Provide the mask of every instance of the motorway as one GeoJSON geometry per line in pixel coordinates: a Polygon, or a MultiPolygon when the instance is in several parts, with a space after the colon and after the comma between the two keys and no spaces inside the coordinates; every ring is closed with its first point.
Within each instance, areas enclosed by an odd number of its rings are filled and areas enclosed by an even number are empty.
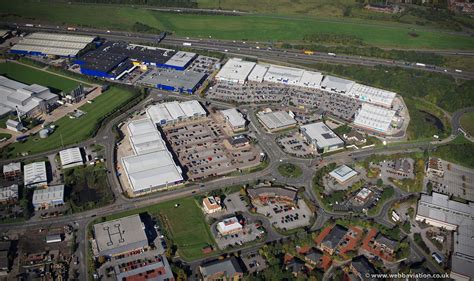
{"type": "MultiPolygon", "coordinates": [[[[205,98],[153,91],[151,96],[111,120],[101,127],[94,137],[86,141],[70,146],[83,146],[95,143],[103,145],[105,149],[106,166],[108,171],[108,181],[112,189],[115,199],[113,204],[100,208],[84,212],[44,220],[40,219],[0,226],[0,231],[33,229],[46,226],[53,227],[76,222],[79,228],[77,239],[79,243],[79,257],[82,262],[79,270],[80,276],[87,276],[87,269],[86,256],[88,244],[87,239],[87,225],[96,218],[124,211],[148,206],[166,201],[204,193],[232,185],[252,183],[258,180],[270,180],[305,188],[305,193],[311,201],[318,205],[318,199],[315,195],[311,183],[314,173],[320,165],[335,162],[339,164],[346,163],[353,163],[376,153],[383,154],[401,153],[429,149],[453,139],[459,132],[459,119],[464,112],[473,111],[474,108],[463,109],[452,115],[453,135],[440,142],[430,142],[402,143],[380,147],[367,148],[354,151],[345,151],[323,157],[323,164],[318,160],[309,160],[301,159],[285,154],[275,142],[276,134],[271,134],[262,129],[255,115],[255,105],[244,105],[240,107],[247,115],[251,122],[250,131],[258,138],[258,143],[265,152],[270,163],[267,167],[258,172],[229,177],[223,177],[201,184],[188,185],[184,188],[156,193],[142,198],[128,198],[123,195],[123,191],[115,172],[116,152],[116,141],[113,127],[136,111],[141,109],[148,104],[166,98],[172,97],[178,99],[196,99],[202,102],[207,102],[205,98]],[[303,175],[297,179],[281,177],[276,168],[282,163],[290,163],[300,166],[303,171],[303,175]]],[[[253,46],[244,51],[236,43],[232,42],[233,49],[228,49],[228,52],[241,51],[241,54],[250,53],[260,58],[280,60],[288,59],[292,62],[306,61],[318,61],[317,56],[307,56],[284,50],[257,49],[253,46]]],[[[380,212],[371,218],[388,226],[392,226],[386,215],[391,203],[407,195],[397,190],[396,196],[384,205],[380,212]]],[[[350,215],[346,213],[333,213],[319,208],[313,230],[320,228],[329,218],[346,217],[350,215]]],[[[193,46],[209,50],[220,50],[224,48],[229,48],[229,42],[213,40],[199,40],[200,44],[193,42],[193,46]]],[[[152,40],[149,35],[135,35],[131,36],[106,32],[105,37],[113,39],[129,39],[129,41],[152,40]]],[[[367,58],[359,59],[352,57],[329,56],[332,63],[346,63],[367,64],[367,58]]],[[[23,161],[55,153],[64,148],[60,148],[34,155],[26,156],[15,159],[23,161]]],[[[427,258],[429,267],[434,270],[438,269],[416,244],[413,249],[418,256],[427,258]]],[[[180,45],[189,39],[167,38],[164,43],[180,45]]],[[[470,74],[450,73],[457,78],[471,79],[470,74]]],[[[212,104],[225,108],[234,106],[223,102],[212,101],[212,104]]],[[[270,234],[266,242],[272,241],[281,237],[270,234]]],[[[92,34],[92,32],[85,30],[78,30],[77,34],[92,34]]],[[[5,164],[14,160],[0,160],[0,164],[5,164]]],[[[373,64],[383,64],[380,60],[374,59],[373,64]]],[[[43,27],[39,30],[47,30],[52,27],[43,27]]],[[[425,69],[430,72],[437,69],[425,69]]],[[[251,43],[238,43],[247,45],[251,43]]]]}
{"type": "MultiPolygon", "coordinates": [[[[470,80],[474,79],[474,73],[465,71],[459,72],[456,70],[433,65],[416,65],[415,62],[409,62],[357,56],[345,55],[330,55],[329,53],[317,52],[311,55],[304,54],[300,51],[275,48],[266,42],[252,42],[232,40],[202,39],[185,38],[174,36],[167,36],[160,44],[166,47],[185,47],[183,43],[191,44],[188,48],[226,53],[230,55],[246,57],[264,60],[271,62],[285,62],[289,64],[308,65],[324,62],[324,63],[354,65],[370,66],[371,67],[379,65],[409,69],[421,70],[449,75],[455,78],[470,80]]],[[[23,30],[57,32],[98,36],[110,40],[117,40],[144,44],[145,43],[156,45],[158,42],[158,35],[119,31],[105,30],[86,28],[77,28],[74,30],[69,30],[64,26],[48,25],[44,25],[32,27],[27,27],[21,24],[16,24],[0,22],[13,28],[19,28],[23,30]]],[[[465,51],[454,54],[470,55],[474,55],[474,53],[465,51]]],[[[444,53],[449,52],[443,50],[444,53]]]]}

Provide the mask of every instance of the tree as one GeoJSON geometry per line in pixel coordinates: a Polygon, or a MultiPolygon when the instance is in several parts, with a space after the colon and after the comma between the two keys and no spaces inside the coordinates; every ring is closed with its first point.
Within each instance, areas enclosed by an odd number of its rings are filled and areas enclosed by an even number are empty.
{"type": "Polygon", "coordinates": [[[380,177],[377,181],[376,185],[379,187],[382,187],[383,185],[383,181],[380,177]]]}

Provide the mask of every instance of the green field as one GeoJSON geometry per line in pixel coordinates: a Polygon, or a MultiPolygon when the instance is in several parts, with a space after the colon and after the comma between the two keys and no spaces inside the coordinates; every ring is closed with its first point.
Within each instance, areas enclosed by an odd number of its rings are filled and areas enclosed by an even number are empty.
{"type": "Polygon", "coordinates": [[[136,8],[124,6],[113,6],[109,5],[102,9],[96,3],[92,10],[90,5],[55,3],[43,3],[33,2],[0,0],[0,13],[5,20],[16,21],[43,21],[59,24],[79,25],[112,29],[132,30],[136,22],[147,25],[155,29],[171,31],[180,36],[205,37],[211,36],[215,38],[243,40],[266,41],[299,41],[308,35],[321,33],[326,34],[337,34],[356,37],[366,44],[384,47],[446,49],[472,49],[474,45],[474,38],[450,33],[442,29],[437,30],[419,26],[401,23],[350,18],[325,18],[301,16],[283,16],[272,14],[252,14],[241,16],[234,16],[166,13],[143,8],[136,8]],[[103,13],[103,9],[107,9],[107,13],[103,13]],[[409,33],[416,33],[415,37],[409,33]]]}
{"type": "Polygon", "coordinates": [[[53,93],[58,93],[62,91],[67,92],[73,89],[79,85],[79,82],[56,75],[51,74],[34,68],[19,64],[15,63],[8,62],[6,63],[0,63],[0,74],[14,80],[27,84],[37,84],[48,87],[53,93]]]}
{"type": "Polygon", "coordinates": [[[178,248],[178,254],[183,258],[187,260],[193,260],[203,257],[201,249],[209,245],[215,246],[214,238],[210,232],[210,227],[206,222],[202,212],[194,198],[182,198],[184,199],[175,200],[153,205],[145,208],[136,209],[107,217],[106,220],[110,220],[138,213],[148,212],[150,215],[164,219],[163,225],[166,229],[169,237],[178,248]],[[175,208],[175,204],[179,204],[179,207],[175,208]]]}
{"type": "Polygon", "coordinates": [[[4,133],[0,133],[0,139],[4,139],[3,138],[7,139],[11,138],[12,135],[10,134],[4,133]]]}
{"type": "Polygon", "coordinates": [[[22,143],[15,143],[8,146],[5,151],[9,157],[14,157],[21,153],[26,152],[32,154],[50,150],[59,147],[63,144],[68,145],[80,142],[90,137],[92,133],[103,117],[107,115],[123,105],[131,99],[134,95],[132,92],[118,88],[113,87],[96,98],[95,98],[91,104],[85,104],[79,108],[87,114],[75,119],[71,119],[67,116],[62,118],[55,122],[56,128],[54,132],[46,139],[40,139],[38,135],[30,136],[26,142],[22,143]]]}
{"type": "Polygon", "coordinates": [[[278,171],[282,176],[292,178],[297,178],[301,176],[303,172],[302,173],[302,169],[298,166],[290,163],[286,163],[278,166],[278,171]]]}
{"type": "Polygon", "coordinates": [[[457,163],[457,164],[471,168],[474,168],[474,143],[473,143],[466,139],[462,136],[458,136],[454,141],[448,144],[438,147],[435,152],[431,153],[435,156],[443,159],[450,162],[457,163]]]}
{"type": "Polygon", "coordinates": [[[474,136],[474,112],[467,112],[469,113],[465,113],[461,118],[461,125],[462,127],[469,135],[474,136]]]}

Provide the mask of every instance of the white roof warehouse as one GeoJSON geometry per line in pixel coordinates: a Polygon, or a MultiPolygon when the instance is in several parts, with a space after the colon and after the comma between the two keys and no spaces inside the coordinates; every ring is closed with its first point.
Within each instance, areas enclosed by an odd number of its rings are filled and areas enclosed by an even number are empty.
{"type": "Polygon", "coordinates": [[[53,55],[67,57],[74,57],[91,42],[94,41],[95,37],[89,36],[82,36],[65,34],[47,33],[37,32],[39,33],[33,33],[27,36],[12,47],[10,51],[11,53],[43,56],[49,55],[53,55]]]}
{"type": "Polygon", "coordinates": [[[163,139],[155,124],[150,119],[146,119],[136,120],[129,123],[128,127],[130,134],[130,141],[136,155],[126,157],[122,157],[122,162],[133,193],[139,193],[172,186],[183,181],[182,172],[181,168],[176,164],[163,139]]]}
{"type": "Polygon", "coordinates": [[[50,186],[46,188],[40,189],[36,189],[33,194],[32,205],[37,209],[44,207],[48,207],[61,204],[64,204],[64,185],[56,185],[54,186],[50,186]]]}
{"type": "Polygon", "coordinates": [[[36,162],[28,164],[24,166],[24,183],[25,187],[35,187],[45,185],[47,184],[46,162],[42,161],[44,162],[36,162]]]}
{"type": "Polygon", "coordinates": [[[250,62],[235,58],[231,58],[222,68],[216,76],[217,80],[243,84],[247,79],[252,70],[256,64],[255,62],[250,62]]]}
{"type": "Polygon", "coordinates": [[[60,151],[60,156],[61,164],[63,169],[68,168],[79,166],[83,165],[84,163],[82,155],[79,147],[73,147],[75,148],[71,148],[64,150],[60,151]]]}
{"type": "Polygon", "coordinates": [[[181,103],[176,101],[158,104],[154,105],[147,109],[147,113],[151,120],[156,124],[163,126],[169,123],[175,123],[177,122],[206,116],[207,114],[205,110],[200,103],[196,100],[189,100],[191,101],[181,102],[181,103]]]}
{"type": "Polygon", "coordinates": [[[323,152],[331,151],[345,147],[344,146],[344,142],[328,127],[322,122],[313,123],[305,125],[300,128],[302,134],[313,147],[323,152]]]}
{"type": "Polygon", "coordinates": [[[386,133],[389,131],[392,120],[395,115],[395,111],[381,107],[366,103],[364,103],[359,111],[356,115],[354,122],[354,125],[362,128],[381,133],[386,133]]]}
{"type": "Polygon", "coordinates": [[[0,115],[3,115],[13,111],[18,110],[22,114],[33,116],[41,112],[46,112],[50,105],[54,104],[58,100],[58,96],[50,92],[48,88],[36,84],[28,85],[0,76],[0,115]]]}

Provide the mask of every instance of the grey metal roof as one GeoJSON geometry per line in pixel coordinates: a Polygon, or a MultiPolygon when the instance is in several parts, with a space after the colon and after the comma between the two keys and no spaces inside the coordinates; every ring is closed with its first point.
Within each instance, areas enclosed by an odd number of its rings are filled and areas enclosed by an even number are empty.
{"type": "Polygon", "coordinates": [[[326,88],[328,90],[333,90],[339,92],[349,92],[352,88],[356,82],[332,76],[325,76],[321,83],[321,86],[326,88]]]}
{"type": "Polygon", "coordinates": [[[7,112],[16,110],[16,107],[23,115],[38,108],[42,102],[48,102],[58,96],[51,93],[48,88],[43,86],[34,84],[32,85],[27,85],[7,78],[3,76],[0,76],[0,105],[3,109],[0,111],[7,113],[7,112]]]}
{"type": "Polygon", "coordinates": [[[256,115],[260,120],[267,128],[271,129],[275,129],[282,128],[288,126],[294,125],[297,123],[287,112],[283,111],[276,111],[274,112],[260,112],[256,115]]]}
{"type": "Polygon", "coordinates": [[[204,277],[213,276],[213,275],[222,273],[223,275],[227,277],[231,277],[235,275],[236,273],[239,274],[243,274],[243,271],[240,266],[236,258],[234,257],[229,258],[231,259],[213,261],[209,263],[200,266],[201,273],[204,277]]]}
{"type": "Polygon", "coordinates": [[[118,252],[130,250],[129,245],[138,246],[146,246],[148,242],[140,216],[138,214],[114,220],[96,224],[94,226],[94,236],[100,253],[106,255],[112,252],[118,252]]]}
{"type": "Polygon", "coordinates": [[[167,69],[157,68],[150,71],[142,76],[138,81],[138,83],[155,87],[159,86],[157,85],[172,87],[176,89],[176,90],[181,89],[188,91],[189,90],[194,90],[198,84],[202,82],[205,78],[207,74],[188,70],[186,71],[179,71],[172,69],[167,69]]]}
{"type": "Polygon", "coordinates": [[[337,223],[325,237],[321,243],[330,248],[333,249],[339,244],[348,231],[349,230],[345,227],[338,224],[337,223]]]}
{"type": "Polygon", "coordinates": [[[369,280],[371,279],[366,277],[371,275],[368,274],[373,274],[377,273],[376,269],[375,268],[369,261],[365,256],[361,255],[356,257],[352,259],[352,265],[360,274],[363,278],[367,278],[369,280]]]}
{"type": "Polygon", "coordinates": [[[341,146],[345,144],[327,125],[322,122],[313,123],[301,126],[301,131],[311,139],[310,142],[316,143],[317,146],[322,149],[323,148],[335,146],[341,146]]]}
{"type": "Polygon", "coordinates": [[[395,250],[398,246],[398,241],[393,240],[385,236],[381,233],[380,232],[376,235],[375,240],[376,242],[380,244],[384,245],[389,248],[395,250]]]}
{"type": "Polygon", "coordinates": [[[467,204],[450,200],[448,195],[433,192],[432,195],[422,194],[418,203],[417,216],[420,216],[441,222],[457,226],[457,230],[454,236],[453,251],[451,266],[452,272],[472,277],[474,276],[474,245],[473,241],[474,233],[474,201],[467,204]]]}

